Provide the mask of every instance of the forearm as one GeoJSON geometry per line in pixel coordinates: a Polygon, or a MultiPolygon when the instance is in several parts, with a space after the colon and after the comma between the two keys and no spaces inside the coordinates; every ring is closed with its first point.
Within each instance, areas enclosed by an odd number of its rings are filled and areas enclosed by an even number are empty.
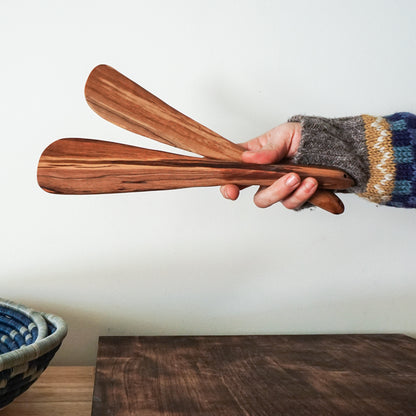
{"type": "Polygon", "coordinates": [[[355,179],[357,185],[350,190],[376,203],[400,207],[416,207],[416,116],[409,113],[397,113],[390,116],[382,117],[375,117],[366,115],[331,119],[298,115],[293,117],[289,121],[302,123],[302,138],[297,152],[294,158],[294,162],[302,164],[314,164],[332,166],[343,169],[355,179]]]}

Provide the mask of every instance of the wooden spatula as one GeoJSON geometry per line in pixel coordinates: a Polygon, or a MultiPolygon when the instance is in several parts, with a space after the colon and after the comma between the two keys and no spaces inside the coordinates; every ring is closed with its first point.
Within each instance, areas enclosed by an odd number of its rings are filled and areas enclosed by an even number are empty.
{"type": "MultiPolygon", "coordinates": [[[[146,137],[210,158],[231,161],[240,161],[244,149],[221,136],[192,119],[179,112],[114,69],[106,65],[99,65],[89,75],[85,88],[85,96],[88,103],[95,112],[105,119],[128,130],[146,137]]],[[[344,210],[343,202],[332,192],[319,189],[308,202],[335,214],[341,214],[344,210]]]]}
{"type": "Polygon", "coordinates": [[[312,176],[316,178],[323,189],[346,189],[352,186],[353,182],[351,178],[335,169],[293,165],[261,165],[186,156],[104,141],[87,139],[60,139],[48,146],[41,156],[38,167],[38,183],[45,191],[64,194],[89,194],[130,192],[206,186],[217,186],[233,182],[241,186],[256,185],[268,185],[289,172],[297,172],[301,178],[312,176]]]}

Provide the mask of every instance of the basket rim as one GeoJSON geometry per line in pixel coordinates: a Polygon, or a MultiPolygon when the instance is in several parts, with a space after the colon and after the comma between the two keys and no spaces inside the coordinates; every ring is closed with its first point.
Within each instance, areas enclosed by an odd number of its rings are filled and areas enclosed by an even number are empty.
{"type": "Polygon", "coordinates": [[[0,371],[7,370],[34,360],[52,350],[61,344],[66,335],[68,330],[66,322],[59,316],[47,313],[39,312],[39,313],[44,319],[45,325],[47,326],[46,321],[48,321],[56,327],[55,332],[29,345],[20,347],[20,349],[8,352],[0,355],[0,371]]]}
{"type": "Polygon", "coordinates": [[[38,329],[38,337],[32,342],[35,342],[44,338],[48,335],[48,328],[46,323],[43,317],[40,312],[38,312],[33,309],[21,304],[6,299],[0,298],[0,306],[8,307],[7,308],[21,313],[34,322],[38,329]]]}

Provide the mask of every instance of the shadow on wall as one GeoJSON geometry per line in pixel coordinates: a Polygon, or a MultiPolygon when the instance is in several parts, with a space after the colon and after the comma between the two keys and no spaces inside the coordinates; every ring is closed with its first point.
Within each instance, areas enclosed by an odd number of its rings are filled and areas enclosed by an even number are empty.
{"type": "Polygon", "coordinates": [[[88,262],[80,263],[75,259],[57,260],[57,264],[48,264],[44,271],[36,271],[39,277],[15,276],[15,282],[24,281],[26,286],[18,288],[18,296],[6,294],[16,301],[36,309],[62,316],[69,325],[69,334],[54,360],[54,364],[95,365],[98,336],[149,335],[202,335],[275,334],[407,332],[415,327],[412,322],[413,293],[407,285],[390,293],[388,287],[376,293],[368,286],[365,293],[350,287],[351,280],[339,275],[334,283],[333,270],[319,281],[311,281],[309,273],[295,274],[291,265],[296,260],[299,268],[306,270],[301,259],[291,259],[292,250],[283,248],[274,254],[273,261],[281,265],[279,272],[267,269],[259,275],[258,262],[263,260],[252,261],[251,251],[234,253],[232,247],[226,252],[199,246],[197,250],[165,253],[163,261],[155,262],[150,252],[128,253],[125,257],[113,256],[88,257],[88,262]],[[26,284],[31,281],[36,282],[37,291],[26,284]],[[236,258],[242,259],[237,271],[236,258]]]}

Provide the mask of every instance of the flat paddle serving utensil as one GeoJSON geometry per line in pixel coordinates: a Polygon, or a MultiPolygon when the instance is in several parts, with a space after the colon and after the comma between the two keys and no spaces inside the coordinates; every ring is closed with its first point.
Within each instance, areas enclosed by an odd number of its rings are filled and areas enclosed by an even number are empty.
{"type": "Polygon", "coordinates": [[[289,172],[295,172],[303,179],[311,176],[317,179],[320,188],[311,199],[311,203],[335,214],[343,213],[344,207],[338,197],[329,190],[345,190],[354,185],[354,180],[341,170],[323,167],[287,164],[263,165],[242,163],[241,158],[244,149],[177,111],[109,66],[100,65],[91,72],[85,87],[85,96],[92,109],[108,121],[139,134],[206,157],[184,156],[105,141],[86,139],[60,139],[48,146],[40,157],[38,168],[38,183],[45,191],[64,194],[89,194],[131,192],[205,186],[216,186],[232,183],[240,186],[259,185],[267,186],[289,172]]]}
{"type": "Polygon", "coordinates": [[[277,179],[290,172],[296,172],[302,178],[312,176],[316,178],[322,189],[346,189],[352,186],[353,182],[347,175],[335,169],[285,164],[269,165],[262,165],[210,159],[180,155],[100,140],[70,138],[57,140],[47,147],[41,156],[38,167],[38,183],[46,192],[65,194],[93,194],[130,192],[174,189],[191,187],[216,186],[232,183],[243,186],[254,185],[270,185],[277,179]]]}
{"type": "MultiPolygon", "coordinates": [[[[240,161],[244,149],[176,110],[110,66],[100,65],[93,69],[88,78],[85,88],[85,97],[91,108],[100,116],[116,125],[143,136],[210,158],[229,161],[240,161]]],[[[338,215],[344,211],[343,203],[334,193],[323,189],[318,189],[308,202],[338,215]]]]}

